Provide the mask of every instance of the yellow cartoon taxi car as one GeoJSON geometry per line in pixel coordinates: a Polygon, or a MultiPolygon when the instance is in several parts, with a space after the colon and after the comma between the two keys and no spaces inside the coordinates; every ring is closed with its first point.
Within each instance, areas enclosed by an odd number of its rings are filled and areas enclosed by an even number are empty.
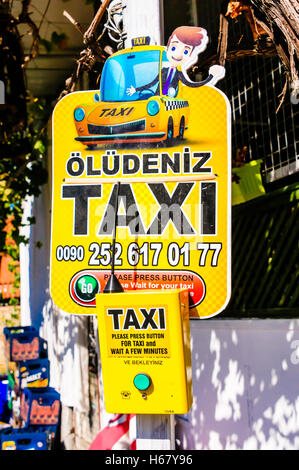
{"type": "Polygon", "coordinates": [[[76,140],[81,142],[89,148],[95,148],[97,144],[155,142],[165,141],[170,144],[174,138],[183,138],[185,129],[187,128],[189,116],[189,103],[181,97],[182,93],[179,87],[176,91],[172,88],[168,92],[168,96],[163,94],[161,83],[161,70],[169,65],[166,55],[165,47],[149,45],[149,44],[122,50],[112,55],[106,62],[102,72],[100,90],[94,94],[94,102],[80,105],[74,111],[74,118],[77,134],[76,140]],[[135,91],[131,94],[127,91],[131,89],[135,91]]]}

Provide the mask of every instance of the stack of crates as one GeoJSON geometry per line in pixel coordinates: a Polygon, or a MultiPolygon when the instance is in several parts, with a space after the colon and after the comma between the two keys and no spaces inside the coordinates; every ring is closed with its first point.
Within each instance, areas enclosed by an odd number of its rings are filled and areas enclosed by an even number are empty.
{"type": "Polygon", "coordinates": [[[8,361],[17,363],[14,383],[8,386],[8,400],[13,397],[12,426],[0,431],[0,450],[47,450],[52,449],[59,424],[60,414],[60,395],[55,389],[49,386],[50,378],[50,371],[47,347],[47,342],[39,336],[38,331],[33,327],[18,327],[4,328],[5,342],[5,350],[8,361]]]}

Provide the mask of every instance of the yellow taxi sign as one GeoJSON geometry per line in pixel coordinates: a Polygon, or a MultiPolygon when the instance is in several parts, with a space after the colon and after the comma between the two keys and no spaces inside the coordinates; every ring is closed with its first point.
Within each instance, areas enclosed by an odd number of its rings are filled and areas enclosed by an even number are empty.
{"type": "Polygon", "coordinates": [[[53,183],[51,277],[51,293],[55,303],[64,311],[76,314],[94,313],[96,308],[96,295],[102,292],[110,275],[116,183],[120,181],[115,260],[115,273],[125,291],[187,289],[190,296],[190,317],[205,318],[216,315],[224,309],[230,298],[230,106],[226,97],[212,85],[195,88],[180,85],[175,97],[166,96],[159,80],[151,87],[138,91],[137,83],[133,94],[130,85],[137,61],[142,74],[135,76],[136,81],[149,80],[162,72],[165,56],[165,48],[158,46],[144,46],[121,51],[107,59],[102,76],[100,97],[97,91],[70,93],[57,104],[53,117],[53,183]],[[118,86],[112,73],[117,65],[120,74],[125,86],[118,86]]]}
{"type": "Polygon", "coordinates": [[[165,414],[188,413],[192,403],[192,392],[188,292],[180,290],[173,290],[166,292],[137,291],[117,294],[97,294],[97,311],[100,335],[101,361],[102,366],[106,411],[113,413],[165,414]]]}

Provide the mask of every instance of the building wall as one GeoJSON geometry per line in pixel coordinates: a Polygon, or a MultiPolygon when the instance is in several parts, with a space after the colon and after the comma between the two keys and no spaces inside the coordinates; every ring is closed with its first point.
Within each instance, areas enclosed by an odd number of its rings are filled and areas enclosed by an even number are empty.
{"type": "Polygon", "coordinates": [[[192,358],[194,402],[191,410],[187,415],[177,416],[176,435],[177,441],[182,449],[206,449],[210,450],[247,449],[255,450],[274,449],[299,449],[299,406],[298,383],[299,351],[299,320],[272,320],[246,319],[238,320],[220,319],[216,320],[191,321],[192,341],[192,358]]]}

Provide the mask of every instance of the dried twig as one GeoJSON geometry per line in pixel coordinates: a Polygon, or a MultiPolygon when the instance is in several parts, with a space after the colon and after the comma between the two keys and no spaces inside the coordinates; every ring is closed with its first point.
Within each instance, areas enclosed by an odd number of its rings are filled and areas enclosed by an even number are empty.
{"type": "MultiPolygon", "coordinates": [[[[287,80],[293,90],[292,95],[298,93],[299,73],[299,25],[298,18],[299,10],[297,0],[244,0],[244,2],[236,2],[250,7],[254,23],[266,33],[273,43],[273,47],[268,47],[264,54],[271,54],[273,49],[276,53],[282,62],[286,74],[287,80]]],[[[218,45],[218,57],[223,66],[228,57],[227,46],[227,35],[228,23],[222,12],[220,18],[220,27],[218,45]]],[[[285,84],[282,95],[282,99],[278,109],[280,108],[287,91],[287,87],[285,84]]],[[[224,6],[229,4],[229,0],[224,2],[224,6]]],[[[235,54],[236,59],[242,54],[235,54]]]]}
{"type": "Polygon", "coordinates": [[[28,63],[31,60],[37,57],[39,50],[39,44],[40,38],[39,33],[39,29],[37,26],[30,17],[29,8],[31,1],[32,0],[22,0],[22,10],[17,20],[18,25],[19,24],[27,24],[30,28],[33,39],[30,54],[25,57],[24,59],[24,63],[28,63]]]}
{"type": "Polygon", "coordinates": [[[88,43],[93,36],[105,12],[111,1],[112,0],[104,0],[102,4],[99,8],[96,14],[89,27],[84,36],[85,36],[85,43],[88,44],[88,43]]]}
{"type": "Polygon", "coordinates": [[[63,14],[75,27],[82,35],[83,37],[84,35],[84,30],[80,24],[80,23],[75,20],[67,11],[64,11],[63,14]]]}
{"type": "Polygon", "coordinates": [[[96,62],[104,62],[111,53],[109,49],[103,50],[95,36],[96,30],[111,0],[105,0],[99,8],[89,27],[85,32],[79,22],[74,19],[66,10],[63,14],[74,26],[79,31],[83,38],[83,42],[86,47],[80,54],[80,58],[76,62],[76,68],[70,77],[65,81],[65,88],[61,93],[57,101],[67,94],[75,90],[76,84],[83,72],[90,71],[96,62]]]}

